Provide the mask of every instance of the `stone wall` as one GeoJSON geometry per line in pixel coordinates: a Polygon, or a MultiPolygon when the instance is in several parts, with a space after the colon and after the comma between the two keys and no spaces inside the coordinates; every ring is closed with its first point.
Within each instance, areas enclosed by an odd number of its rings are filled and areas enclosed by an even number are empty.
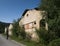
{"type": "MultiPolygon", "coordinates": [[[[38,40],[38,36],[35,29],[39,29],[40,27],[40,20],[43,19],[43,17],[45,19],[46,15],[45,17],[42,16],[44,15],[41,13],[45,13],[45,11],[35,10],[37,9],[34,9],[27,11],[23,17],[23,19],[22,17],[19,23],[20,26],[23,25],[25,29],[25,32],[29,34],[31,35],[29,36],[31,36],[33,40],[38,40]]],[[[45,27],[47,31],[48,29],[48,24],[46,22],[46,26],[45,27]]]]}

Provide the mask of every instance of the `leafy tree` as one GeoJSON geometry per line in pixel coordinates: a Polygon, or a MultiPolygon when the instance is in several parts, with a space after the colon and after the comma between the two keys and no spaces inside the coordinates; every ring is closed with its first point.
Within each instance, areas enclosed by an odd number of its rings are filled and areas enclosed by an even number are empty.
{"type": "Polygon", "coordinates": [[[26,34],[24,30],[24,28],[20,27],[19,24],[19,18],[18,20],[14,20],[13,27],[12,31],[13,29],[13,36],[23,38],[21,39],[25,39],[26,34]]]}
{"type": "Polygon", "coordinates": [[[60,4],[59,6],[60,2],[59,4],[60,0],[41,0],[41,5],[39,7],[40,9],[46,11],[47,13],[47,21],[48,19],[47,23],[48,21],[48,26],[50,31],[54,31],[56,35],[56,36],[60,37],[60,30],[59,32],[60,28],[60,23],[59,25],[60,21],[60,4]]]}
{"type": "Polygon", "coordinates": [[[39,9],[47,12],[47,16],[46,14],[47,18],[45,19],[48,23],[48,31],[44,30],[46,29],[40,29],[38,32],[39,37],[40,35],[40,39],[42,39],[43,43],[47,44],[48,43],[55,39],[56,39],[60,38],[60,4],[59,6],[60,2],[59,4],[60,0],[41,0],[41,5],[40,3],[39,9]]]}
{"type": "Polygon", "coordinates": [[[40,39],[39,38],[39,43],[42,43],[46,45],[53,40],[58,38],[55,34],[55,32],[45,30],[45,28],[41,28],[38,30],[36,30],[37,33],[40,39]]]}

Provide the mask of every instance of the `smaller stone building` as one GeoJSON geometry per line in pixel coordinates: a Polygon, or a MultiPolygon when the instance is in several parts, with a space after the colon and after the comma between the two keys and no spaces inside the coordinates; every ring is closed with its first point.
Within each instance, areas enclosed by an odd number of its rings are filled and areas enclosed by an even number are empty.
{"type": "Polygon", "coordinates": [[[12,30],[13,26],[11,23],[9,26],[5,27],[5,35],[8,28],[8,33],[11,37],[12,33],[12,30]]]}
{"type": "Polygon", "coordinates": [[[12,35],[12,30],[13,26],[14,25],[10,24],[8,29],[9,31],[9,35],[12,35]]]}

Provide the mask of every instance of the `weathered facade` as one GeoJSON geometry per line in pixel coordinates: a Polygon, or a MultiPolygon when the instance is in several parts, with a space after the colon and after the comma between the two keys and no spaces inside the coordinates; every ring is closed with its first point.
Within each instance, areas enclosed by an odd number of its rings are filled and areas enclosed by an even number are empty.
{"type": "MultiPolygon", "coordinates": [[[[41,27],[41,23],[39,22],[43,19],[44,21],[46,17],[46,12],[45,11],[41,11],[36,9],[28,9],[26,10],[25,10],[23,14],[19,23],[19,25],[24,27],[25,28],[25,32],[31,36],[32,40],[38,40],[38,36],[36,32],[36,29],[39,29],[41,27]]],[[[46,21],[45,25],[45,29],[48,30],[48,25],[46,21]]]]}
{"type": "Polygon", "coordinates": [[[13,26],[14,25],[10,24],[8,30],[10,31],[8,32],[11,37],[12,34],[12,30],[13,26]]]}
{"type": "Polygon", "coordinates": [[[8,28],[8,33],[11,37],[12,33],[12,30],[13,26],[11,23],[9,26],[5,27],[5,35],[8,28]]]}

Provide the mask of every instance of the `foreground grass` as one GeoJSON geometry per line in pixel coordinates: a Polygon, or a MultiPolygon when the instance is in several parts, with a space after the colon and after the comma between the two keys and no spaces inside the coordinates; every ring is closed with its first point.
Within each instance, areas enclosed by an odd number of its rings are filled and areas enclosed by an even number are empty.
{"type": "MultiPolygon", "coordinates": [[[[27,39],[17,38],[19,37],[10,36],[9,38],[14,40],[27,46],[41,46],[39,45],[38,44],[38,43],[31,41],[27,39]]],[[[2,34],[2,35],[6,37],[6,34],[2,34]]]]}
{"type": "Polygon", "coordinates": [[[45,45],[32,41],[31,41],[27,39],[25,39],[14,37],[11,36],[11,40],[12,39],[18,42],[26,45],[27,46],[45,46],[45,45]]]}
{"type": "MultiPolygon", "coordinates": [[[[36,42],[26,39],[19,38],[17,37],[11,36],[10,38],[14,40],[27,46],[60,46],[60,38],[53,40],[47,45],[43,44],[45,43],[36,42]]],[[[3,36],[6,36],[4,33],[3,36]]]]}
{"type": "Polygon", "coordinates": [[[10,38],[18,42],[26,45],[27,46],[35,46],[35,43],[34,43],[30,41],[25,39],[21,39],[16,37],[12,37],[10,38]]]}

